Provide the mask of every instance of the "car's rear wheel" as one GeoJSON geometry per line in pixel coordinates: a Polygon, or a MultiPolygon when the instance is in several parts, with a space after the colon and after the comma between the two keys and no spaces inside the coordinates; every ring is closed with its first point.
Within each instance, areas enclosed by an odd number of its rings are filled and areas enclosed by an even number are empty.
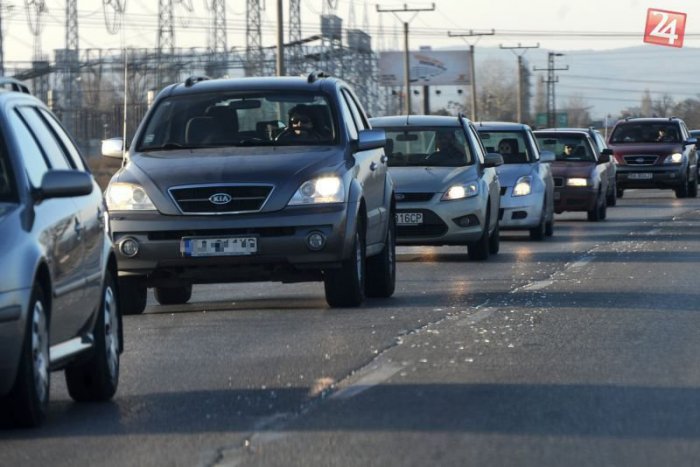
{"type": "Polygon", "coordinates": [[[361,226],[358,225],[358,229],[355,233],[354,238],[351,257],[341,263],[341,267],[337,269],[328,269],[324,271],[324,282],[326,301],[332,307],[357,307],[363,303],[365,296],[365,274],[366,270],[365,257],[365,249],[364,236],[362,235],[361,226]]]}
{"type": "Polygon", "coordinates": [[[395,224],[394,215],[391,214],[386,237],[384,249],[380,254],[367,259],[366,270],[366,296],[373,297],[385,298],[393,295],[395,289],[396,269],[395,244],[395,224]]]}
{"type": "Polygon", "coordinates": [[[140,276],[125,276],[118,279],[118,300],[122,315],[134,315],[143,313],[146,307],[147,297],[147,289],[144,283],[144,278],[140,276]]]}
{"type": "Polygon", "coordinates": [[[89,359],[68,366],[65,371],[65,376],[69,394],[75,401],[105,401],[111,399],[117,390],[119,375],[121,344],[120,339],[121,316],[120,316],[116,290],[112,275],[107,271],[102,292],[102,299],[94,329],[94,349],[89,359]]]}
{"type": "Polygon", "coordinates": [[[467,244],[468,251],[468,255],[471,260],[486,260],[489,256],[489,248],[490,238],[489,234],[490,214],[490,206],[487,205],[485,221],[482,233],[478,240],[467,244]]]}
{"type": "Polygon", "coordinates": [[[187,303],[190,299],[192,294],[192,284],[178,287],[154,287],[154,295],[157,301],[162,305],[171,305],[187,303]]]}
{"type": "Polygon", "coordinates": [[[7,401],[14,421],[19,427],[36,427],[44,420],[48,407],[50,386],[49,359],[49,337],[48,312],[43,288],[37,284],[32,292],[26,324],[19,365],[15,382],[7,401]]]}

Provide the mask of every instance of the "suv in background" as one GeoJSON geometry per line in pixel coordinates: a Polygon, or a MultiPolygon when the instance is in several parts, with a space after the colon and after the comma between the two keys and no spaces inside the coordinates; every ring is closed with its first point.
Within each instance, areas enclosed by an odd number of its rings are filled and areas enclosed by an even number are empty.
{"type": "MultiPolygon", "coordinates": [[[[162,304],[181,304],[190,300],[193,284],[263,281],[297,282],[324,281],[327,302],[334,307],[360,306],[366,296],[389,297],[395,288],[395,243],[393,183],[387,172],[384,130],[373,130],[353,91],[343,81],[312,73],[307,77],[223,79],[191,78],[162,90],[137,131],[123,167],[113,176],[106,191],[113,237],[118,251],[119,288],[125,314],[138,314],[145,310],[147,287],[154,287],[156,300],[162,304]]],[[[121,140],[107,140],[102,148],[105,156],[122,157],[121,140]]]]}
{"type": "Polygon", "coordinates": [[[617,184],[618,196],[622,196],[625,188],[645,188],[674,189],[677,198],[696,197],[698,189],[697,138],[691,137],[683,120],[675,117],[669,118],[630,118],[616,122],[608,141],[618,165],[617,176],[617,184]]]}
{"type": "Polygon", "coordinates": [[[6,87],[0,93],[0,236],[3,243],[0,256],[0,408],[6,409],[19,426],[36,426],[42,422],[48,409],[50,386],[50,371],[64,369],[69,394],[76,401],[109,400],[116,392],[119,376],[119,355],[122,349],[121,318],[117,304],[116,275],[116,260],[105,224],[107,211],[101,192],[71,138],[44,104],[30,95],[27,87],[15,80],[0,77],[0,85],[6,87]]]}

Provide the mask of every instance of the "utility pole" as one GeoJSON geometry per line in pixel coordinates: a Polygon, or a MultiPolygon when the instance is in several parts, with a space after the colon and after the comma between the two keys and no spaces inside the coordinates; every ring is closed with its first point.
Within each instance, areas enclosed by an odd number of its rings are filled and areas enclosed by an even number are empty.
{"type": "Polygon", "coordinates": [[[277,49],[276,66],[277,76],[284,76],[285,73],[284,68],[284,50],[283,27],[283,0],[277,0],[277,49]]]}
{"type": "Polygon", "coordinates": [[[517,86],[517,121],[521,123],[523,122],[523,114],[522,110],[524,98],[523,91],[523,57],[528,49],[534,49],[540,47],[539,43],[533,46],[522,46],[519,42],[517,46],[505,46],[501,44],[499,48],[510,50],[517,56],[518,77],[517,86]]]}
{"type": "Polygon", "coordinates": [[[410,78],[409,38],[409,23],[416,17],[419,12],[430,11],[435,11],[435,5],[433,2],[430,8],[409,8],[405,3],[403,8],[383,9],[378,5],[376,7],[376,11],[380,13],[392,13],[397,19],[403,23],[404,39],[404,84],[406,99],[406,104],[405,115],[411,115],[411,101],[410,78]],[[413,14],[408,21],[402,21],[400,16],[396,13],[413,13],[413,14]]]}
{"type": "MultiPolygon", "coordinates": [[[[478,116],[477,109],[476,77],[475,70],[475,52],[474,54],[475,44],[469,44],[471,72],[471,117],[472,121],[476,121],[478,116]]],[[[495,30],[492,29],[490,32],[486,32],[476,33],[471,30],[467,33],[463,33],[455,34],[449,31],[448,32],[448,37],[477,37],[477,43],[483,35],[495,35],[495,30]]]]}
{"type": "Polygon", "coordinates": [[[534,71],[548,71],[548,77],[546,81],[547,85],[547,125],[551,128],[556,128],[557,125],[556,116],[555,82],[558,82],[558,76],[556,76],[555,71],[565,71],[569,69],[569,66],[560,68],[556,68],[554,63],[555,57],[560,57],[565,55],[562,53],[548,52],[548,68],[541,68],[533,67],[534,71]]]}

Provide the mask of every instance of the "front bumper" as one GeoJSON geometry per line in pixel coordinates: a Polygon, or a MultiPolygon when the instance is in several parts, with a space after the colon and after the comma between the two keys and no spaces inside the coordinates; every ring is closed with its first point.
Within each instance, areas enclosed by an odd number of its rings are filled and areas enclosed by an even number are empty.
{"type": "Polygon", "coordinates": [[[398,202],[396,213],[423,213],[423,222],[419,224],[397,224],[397,244],[404,245],[459,245],[478,240],[482,233],[486,215],[486,200],[480,196],[460,200],[440,201],[440,193],[434,195],[430,201],[420,202],[398,202]],[[458,218],[469,225],[462,226],[457,223],[458,218]]]}
{"type": "Polygon", "coordinates": [[[512,187],[508,187],[500,199],[500,210],[499,214],[500,224],[500,229],[505,230],[522,230],[532,228],[538,226],[543,216],[544,200],[544,193],[532,193],[528,195],[516,197],[512,196],[512,187]]]}
{"type": "Polygon", "coordinates": [[[299,280],[321,280],[320,271],[325,268],[337,267],[350,254],[353,236],[347,234],[356,228],[357,203],[345,203],[336,205],[290,208],[272,213],[212,216],[165,216],[158,213],[134,213],[110,212],[111,227],[116,247],[119,275],[144,275],[148,286],[169,286],[186,283],[246,282],[260,280],[277,280],[288,282],[299,280]],[[257,241],[257,252],[247,255],[194,257],[184,256],[180,250],[182,237],[254,237],[257,241]],[[119,247],[126,238],[135,239],[139,245],[139,252],[133,257],[126,257],[119,247]],[[321,233],[325,238],[325,245],[318,252],[308,248],[307,239],[311,233],[321,233]]]}
{"type": "Polygon", "coordinates": [[[597,199],[597,189],[590,187],[567,187],[555,187],[554,194],[554,209],[556,213],[561,213],[565,211],[589,211],[595,208],[597,199]]]}
{"type": "Polygon", "coordinates": [[[619,165],[617,169],[616,179],[618,188],[672,188],[677,187],[685,183],[684,176],[687,168],[683,165],[628,167],[630,166],[619,165]]]}
{"type": "Polygon", "coordinates": [[[27,309],[31,294],[31,289],[22,289],[9,292],[0,293],[0,397],[4,396],[11,390],[15,380],[20,359],[22,346],[26,329],[26,323],[27,309]]]}

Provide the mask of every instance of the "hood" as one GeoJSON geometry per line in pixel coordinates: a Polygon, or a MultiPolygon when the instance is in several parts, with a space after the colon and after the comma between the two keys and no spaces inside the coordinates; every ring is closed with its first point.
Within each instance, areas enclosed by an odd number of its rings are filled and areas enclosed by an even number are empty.
{"type": "Polygon", "coordinates": [[[462,167],[394,167],[389,169],[392,178],[395,186],[398,193],[418,192],[427,193],[441,192],[445,191],[448,186],[454,183],[459,183],[476,180],[477,178],[476,166],[466,166],[462,167]]]}
{"type": "Polygon", "coordinates": [[[520,177],[533,174],[533,167],[529,164],[504,164],[496,168],[499,180],[502,187],[507,187],[514,186],[517,181],[520,177]]]}
{"type": "Polygon", "coordinates": [[[132,158],[128,171],[142,183],[146,177],[161,190],[180,185],[228,183],[269,183],[278,184],[284,180],[292,179],[297,175],[306,171],[311,171],[327,166],[336,167],[343,154],[337,148],[321,147],[286,147],[244,148],[218,148],[203,150],[190,150],[159,152],[139,154],[132,158]]]}
{"type": "Polygon", "coordinates": [[[589,178],[591,174],[595,169],[597,163],[590,161],[556,161],[551,163],[552,173],[554,177],[574,177],[589,178]]]}
{"type": "Polygon", "coordinates": [[[609,145],[615,154],[625,155],[634,154],[636,155],[649,154],[657,155],[672,154],[677,152],[682,153],[684,148],[682,144],[678,143],[645,143],[643,144],[621,144],[609,145]]]}

